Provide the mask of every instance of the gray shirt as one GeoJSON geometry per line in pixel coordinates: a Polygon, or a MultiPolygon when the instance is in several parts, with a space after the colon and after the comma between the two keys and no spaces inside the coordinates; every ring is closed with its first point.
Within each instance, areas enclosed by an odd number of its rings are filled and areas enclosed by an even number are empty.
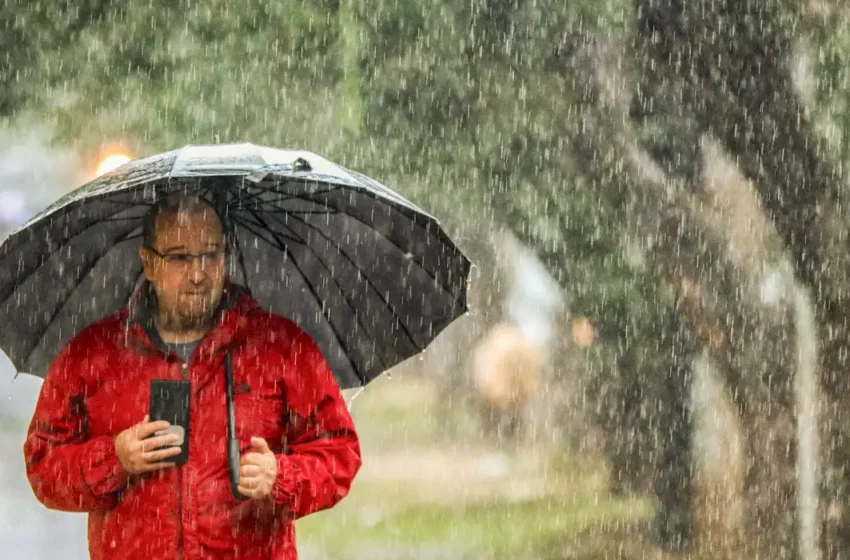
{"type": "Polygon", "coordinates": [[[200,340],[194,342],[178,344],[166,343],[168,350],[178,354],[184,362],[188,363],[195,350],[200,343],[200,340]]]}

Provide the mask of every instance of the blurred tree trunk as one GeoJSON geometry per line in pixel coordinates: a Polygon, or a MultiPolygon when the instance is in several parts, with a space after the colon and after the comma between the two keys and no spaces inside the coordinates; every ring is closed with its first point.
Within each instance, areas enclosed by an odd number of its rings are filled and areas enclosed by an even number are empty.
{"type": "MultiPolygon", "coordinates": [[[[612,188],[625,201],[629,228],[640,243],[653,270],[674,291],[681,319],[696,340],[707,346],[713,359],[722,366],[747,430],[749,514],[753,526],[767,528],[764,543],[777,558],[794,550],[794,465],[794,350],[788,343],[791,307],[783,297],[772,309],[760,304],[758,274],[728,252],[728,233],[719,229],[711,212],[712,201],[685,177],[676,182],[658,166],[651,156],[640,147],[625,111],[630,90],[628,76],[619,70],[627,66],[621,54],[593,41],[588,49],[580,46],[571,77],[574,91],[581,92],[582,126],[572,135],[573,147],[582,161],[587,162],[587,172],[596,178],[595,187],[610,195],[612,188]],[[774,431],[772,423],[791,427],[790,431],[774,431]]],[[[677,443],[672,435],[670,445],[677,443]]]]}
{"type": "MultiPolygon", "coordinates": [[[[594,371],[595,378],[589,380],[594,420],[602,430],[604,453],[612,465],[611,482],[613,492],[643,491],[652,493],[659,502],[659,512],[655,522],[655,534],[665,549],[686,550],[692,541],[691,506],[692,461],[691,450],[692,420],[688,403],[692,378],[690,369],[695,350],[694,340],[679,314],[672,307],[663,324],[654,325],[654,347],[648,349],[626,325],[611,324],[596,325],[617,350],[615,361],[606,372],[594,371]]],[[[622,199],[626,185],[611,174],[618,163],[610,158],[611,154],[588,147],[579,157],[589,158],[582,170],[605,196],[622,199]]],[[[685,298],[677,297],[677,306],[693,311],[693,325],[707,338],[719,343],[717,328],[703,316],[698,297],[686,275],[676,272],[669,285],[675,291],[690,290],[685,298]]],[[[514,230],[515,235],[535,251],[550,271],[563,282],[570,274],[562,251],[540,242],[533,232],[519,228],[514,230]]],[[[496,189],[507,194],[498,202],[498,212],[506,223],[524,224],[530,220],[510,199],[511,187],[496,189]]],[[[681,239],[675,233],[665,245],[672,267],[679,267],[672,255],[679,250],[672,246],[681,239]]],[[[675,210],[667,216],[667,232],[679,232],[680,217],[675,210]]],[[[650,240],[654,232],[654,217],[641,226],[639,239],[650,240]]],[[[558,193],[555,188],[541,193],[549,198],[547,208],[558,209],[558,193]]],[[[568,215],[554,210],[556,222],[566,231],[568,215]]],[[[699,255],[686,250],[692,265],[696,265],[699,255]]],[[[635,202],[627,197],[630,206],[635,202]]]]}
{"type": "Polygon", "coordinates": [[[713,141],[705,144],[706,159],[714,162],[705,166],[710,190],[710,213],[716,217],[715,231],[725,231],[730,256],[740,262],[747,273],[746,286],[751,286],[749,298],[762,303],[750,311],[755,319],[763,322],[764,333],[740,333],[742,348],[736,372],[725,372],[724,379],[729,390],[741,394],[736,404],[743,432],[746,504],[744,513],[746,525],[765,528],[750,545],[759,545],[753,554],[760,552],[772,558],[791,558],[799,548],[798,521],[803,514],[798,507],[797,448],[797,416],[800,404],[794,385],[798,377],[800,328],[797,319],[801,303],[796,295],[798,289],[781,240],[761,208],[754,187],[713,141]]]}
{"type": "Polygon", "coordinates": [[[821,331],[820,374],[828,411],[824,419],[826,463],[825,473],[824,551],[827,558],[842,558],[850,548],[850,416],[846,409],[846,396],[850,390],[850,378],[847,374],[850,313],[848,297],[850,258],[846,243],[850,237],[850,209],[846,204],[846,179],[841,166],[817,131],[794,84],[792,66],[801,6],[796,2],[742,2],[726,0],[718,2],[697,1],[683,6],[679,2],[644,3],[641,22],[647,48],[654,62],[675,70],[688,84],[686,102],[702,122],[714,131],[755,184],[779,232],[792,254],[796,275],[812,290],[821,331]]]}

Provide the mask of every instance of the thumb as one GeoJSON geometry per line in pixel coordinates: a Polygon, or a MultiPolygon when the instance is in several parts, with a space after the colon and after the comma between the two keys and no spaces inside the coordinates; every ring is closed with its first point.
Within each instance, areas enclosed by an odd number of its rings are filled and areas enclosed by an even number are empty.
{"type": "Polygon", "coordinates": [[[266,440],[260,437],[251,437],[251,443],[252,447],[257,451],[261,453],[270,453],[271,451],[266,440]]]}

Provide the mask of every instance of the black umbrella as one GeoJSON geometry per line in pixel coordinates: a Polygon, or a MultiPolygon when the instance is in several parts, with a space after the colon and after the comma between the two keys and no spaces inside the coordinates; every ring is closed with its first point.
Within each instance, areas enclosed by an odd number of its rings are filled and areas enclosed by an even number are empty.
{"type": "Polygon", "coordinates": [[[280,150],[249,144],[191,146],[128,163],[63,197],[10,236],[0,247],[0,346],[18,370],[43,377],[56,354],[84,326],[125,306],[142,273],[136,252],[141,241],[142,218],[160,198],[176,192],[194,192],[208,198],[224,217],[234,256],[230,270],[233,281],[248,286],[265,309],[292,319],[317,342],[343,389],[364,385],[384,371],[423,350],[449,324],[467,311],[466,288],[470,263],[448,237],[434,218],[384,185],[309,152],[280,150]]]}

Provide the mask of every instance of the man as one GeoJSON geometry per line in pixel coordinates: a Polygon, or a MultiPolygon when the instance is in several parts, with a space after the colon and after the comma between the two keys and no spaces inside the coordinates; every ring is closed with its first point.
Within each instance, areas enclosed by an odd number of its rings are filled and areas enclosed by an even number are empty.
{"type": "Polygon", "coordinates": [[[358,437],[336,381],[315,343],[292,322],[262,310],[246,289],[226,280],[226,239],[217,213],[199,197],[173,196],[154,207],[146,221],[141,257],[146,280],[125,310],[85,328],[63,349],[52,364],[41,391],[24,449],[29,480],[38,499],[51,509],[89,513],[89,549],[92,559],[296,559],[293,520],[334,505],[346,495],[361,464],[358,437]],[[147,421],[150,385],[152,379],[187,380],[191,383],[189,461],[178,467],[168,460],[180,451],[177,434],[165,432],[168,423],[147,421]],[[241,454],[239,489],[245,500],[232,497],[226,453],[227,415],[224,364],[227,353],[232,361],[236,428],[241,454]]]}

